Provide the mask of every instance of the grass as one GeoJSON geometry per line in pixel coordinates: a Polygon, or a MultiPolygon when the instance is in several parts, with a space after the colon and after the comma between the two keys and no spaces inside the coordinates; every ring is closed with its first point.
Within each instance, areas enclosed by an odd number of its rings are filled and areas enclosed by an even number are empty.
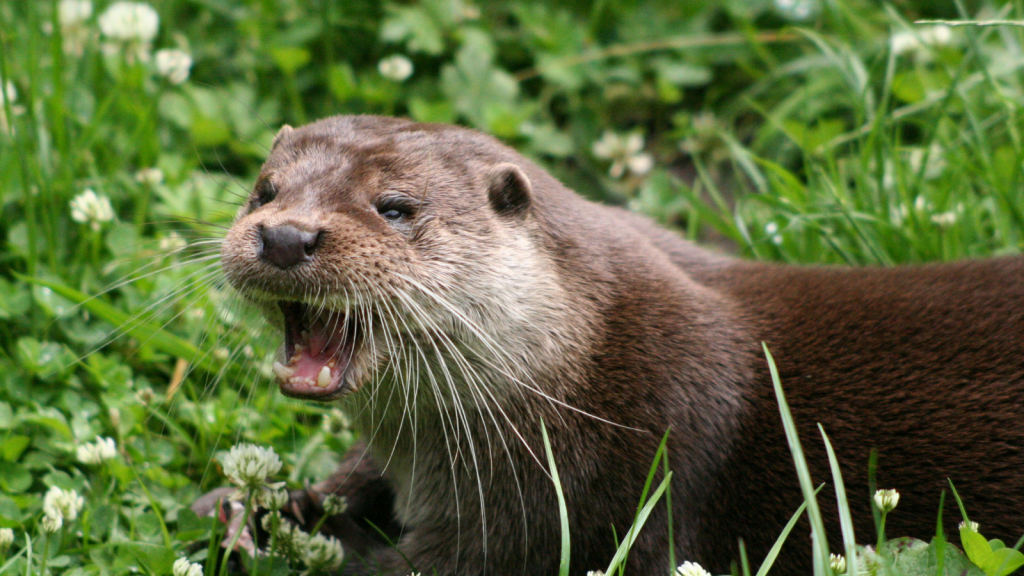
{"type": "MultiPolygon", "coordinates": [[[[890,5],[843,0],[809,3],[806,16],[770,2],[596,2],[593,7],[555,1],[375,3],[154,0],[161,22],[148,50],[182,48],[194,58],[189,78],[179,85],[123,45],[105,49],[97,19],[113,3],[97,0],[88,19],[63,25],[56,2],[5,2],[0,12],[0,245],[0,526],[14,529],[15,544],[0,562],[0,573],[111,573],[169,573],[172,561],[184,554],[212,569],[211,549],[191,545],[209,536],[210,525],[187,511],[186,503],[223,482],[216,456],[241,440],[272,447],[285,459],[283,478],[292,486],[327,475],[353,439],[343,413],[282,398],[270,386],[268,358],[278,342],[232,297],[216,271],[217,241],[249,187],[278,126],[342,112],[400,114],[426,121],[459,122],[498,135],[592,198],[630,206],[696,239],[718,242],[747,257],[802,263],[898,264],[1019,253],[1024,245],[1024,125],[1024,31],[1018,26],[954,27],[946,39],[915,19],[1020,20],[1024,11],[1018,4],[980,0],[966,5],[908,1],[890,5]],[[606,133],[642,135],[654,168],[612,178],[613,159],[597,155],[592,145],[606,133]],[[41,532],[43,494],[53,486],[76,491],[86,499],[80,517],[52,535],[41,532]],[[88,189],[111,202],[111,219],[73,220],[70,203],[88,189]],[[118,456],[97,466],[78,461],[75,450],[99,436],[116,440],[118,456]],[[377,62],[395,54],[408,58],[415,71],[404,81],[382,75],[377,62]]],[[[669,492],[653,483],[656,460],[638,507],[637,525],[669,492]]],[[[810,517],[815,518],[813,491],[807,477],[803,485],[810,517]]],[[[818,537],[819,572],[825,570],[827,540],[818,537]]],[[[623,535],[623,558],[636,530],[623,535]]],[[[855,538],[844,529],[847,556],[855,538]]],[[[669,477],[668,454],[662,454],[662,472],[669,477]]]]}

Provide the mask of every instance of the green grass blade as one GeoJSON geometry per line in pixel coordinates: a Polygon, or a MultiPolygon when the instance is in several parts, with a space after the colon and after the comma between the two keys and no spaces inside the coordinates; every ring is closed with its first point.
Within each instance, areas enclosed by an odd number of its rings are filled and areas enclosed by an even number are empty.
{"type": "Polygon", "coordinates": [[[794,461],[800,485],[807,507],[807,511],[815,544],[814,555],[824,565],[815,567],[815,569],[824,568],[827,574],[829,554],[826,533],[809,471],[798,435],[795,422],[786,401],[775,362],[766,344],[762,343],[763,348],[769,367],[786,435],[794,461]]]}
{"type": "Polygon", "coordinates": [[[839,512],[840,523],[847,562],[847,574],[854,576],[856,552],[856,542],[854,528],[840,467],[832,445],[822,425],[819,422],[818,426],[825,444],[831,469],[839,512]]]}
{"type": "Polygon", "coordinates": [[[960,497],[959,496],[951,479],[947,478],[949,484],[953,495],[957,503],[965,523],[969,521],[969,519],[964,506],[960,497]]]}
{"type": "Polygon", "coordinates": [[[610,576],[619,570],[628,554],[628,552],[643,526],[646,522],[651,512],[667,488],[671,480],[672,472],[669,472],[652,495],[650,500],[643,507],[636,521],[627,534],[627,537],[620,543],[619,547],[608,568],[605,572],[606,575],[610,576]]]}
{"type": "Polygon", "coordinates": [[[937,568],[936,572],[937,576],[944,576],[945,547],[946,543],[943,526],[943,516],[945,496],[944,489],[940,495],[940,503],[936,526],[936,533],[933,544],[936,553],[937,563],[937,568]]]}
{"type": "MultiPolygon", "coordinates": [[[[638,526],[637,522],[642,509],[647,501],[647,497],[655,476],[659,464],[666,451],[667,440],[671,430],[670,427],[663,436],[653,460],[642,491],[633,525],[626,536],[627,540],[631,540],[636,538],[631,536],[634,527],[638,526]]],[[[625,565],[628,555],[629,547],[626,550],[626,557],[621,564],[625,565]]]]}
{"type": "Polygon", "coordinates": [[[742,576],[751,576],[750,571],[749,563],[744,543],[742,537],[739,541],[740,567],[741,572],[742,576]]]}
{"type": "MultiPolygon", "coordinates": [[[[766,556],[755,576],[765,576],[769,571],[777,557],[784,543],[806,509],[807,503],[805,500],[798,508],[780,534],[766,556]]],[[[823,482],[814,492],[815,496],[824,486],[823,482]]]]}
{"type": "MultiPolygon", "coordinates": [[[[673,518],[673,509],[671,495],[671,485],[669,485],[665,493],[667,513],[668,544],[669,546],[669,572],[671,573],[677,565],[675,554],[674,543],[673,518]]],[[[670,472],[669,457],[667,450],[663,455],[662,461],[664,474],[667,476],[670,472]]]]}
{"type": "Polygon", "coordinates": [[[571,550],[570,539],[569,522],[566,502],[563,493],[558,472],[544,422],[542,417],[541,422],[542,435],[552,478],[556,492],[556,496],[558,501],[561,527],[561,545],[559,571],[559,576],[568,576],[570,565],[570,556],[571,550]]]}

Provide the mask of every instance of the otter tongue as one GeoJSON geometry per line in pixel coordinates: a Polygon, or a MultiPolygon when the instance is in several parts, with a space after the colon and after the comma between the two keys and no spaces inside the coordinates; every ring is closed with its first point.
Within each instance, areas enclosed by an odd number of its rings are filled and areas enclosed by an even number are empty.
{"type": "Polygon", "coordinates": [[[313,386],[320,388],[333,388],[340,384],[341,377],[352,354],[352,328],[346,320],[346,314],[331,311],[310,309],[306,305],[297,303],[281,303],[285,318],[287,368],[292,371],[286,380],[294,384],[313,386]],[[325,383],[321,376],[324,366],[329,369],[330,381],[325,383]]]}
{"type": "Polygon", "coordinates": [[[333,326],[331,322],[326,322],[319,326],[314,323],[305,333],[301,334],[294,353],[290,359],[290,367],[295,370],[294,375],[301,377],[308,377],[316,380],[323,367],[328,365],[332,370],[337,365],[338,357],[346,343],[344,321],[343,317],[337,320],[337,327],[333,326]]]}

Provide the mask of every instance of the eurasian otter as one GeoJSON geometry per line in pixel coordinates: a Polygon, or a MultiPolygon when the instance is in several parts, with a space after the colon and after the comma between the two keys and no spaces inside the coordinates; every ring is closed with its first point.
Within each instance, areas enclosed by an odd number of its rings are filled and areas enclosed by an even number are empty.
{"type": "MultiPolygon", "coordinates": [[[[802,501],[760,342],[766,342],[775,355],[816,482],[831,479],[814,424],[822,422],[838,453],[861,540],[873,539],[867,480],[868,450],[879,449],[878,483],[904,494],[886,532],[926,537],[933,533],[940,491],[951,477],[990,537],[1015,538],[1024,532],[1024,406],[1024,257],[897,268],[796,267],[743,261],[709,252],[627,211],[586,201],[527,159],[491,137],[463,128],[369,116],[331,118],[280,133],[249,200],[224,240],[221,262],[229,280],[245,298],[261,306],[284,332],[283,355],[274,368],[288,396],[340,403],[365,439],[335,475],[295,498],[298,509],[312,516],[320,493],[348,494],[352,507],[333,525],[373,571],[408,574],[407,558],[422,574],[556,574],[560,539],[558,508],[540,437],[540,420],[546,423],[569,511],[574,575],[605,567],[632,522],[646,474],[659,441],[669,427],[675,557],[727,573],[741,537],[756,564],[802,501]],[[365,516],[397,539],[397,548],[377,544],[365,516]]],[[[658,505],[629,554],[629,573],[654,574],[668,571],[667,507],[658,505]]],[[[779,573],[810,573],[808,539],[797,530],[777,563],[779,573]]],[[[835,520],[835,505],[824,505],[826,520],[835,520]]]]}

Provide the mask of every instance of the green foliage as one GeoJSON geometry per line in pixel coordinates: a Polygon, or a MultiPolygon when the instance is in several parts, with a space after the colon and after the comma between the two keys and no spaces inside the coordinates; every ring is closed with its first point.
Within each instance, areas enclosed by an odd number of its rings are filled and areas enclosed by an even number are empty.
{"type": "Polygon", "coordinates": [[[912,538],[897,538],[886,542],[877,552],[862,550],[861,560],[871,567],[868,572],[871,576],[981,576],[985,573],[972,563],[964,553],[952,546],[937,547],[935,541],[928,543],[912,538]],[[940,553],[942,560],[941,572],[939,564],[940,553]]]}
{"type": "Polygon", "coordinates": [[[986,540],[982,535],[968,527],[964,527],[959,530],[962,545],[967,556],[971,562],[983,570],[987,576],[1006,576],[1024,565],[1024,555],[1018,551],[1007,547],[1002,541],[996,539],[986,540]]]}

